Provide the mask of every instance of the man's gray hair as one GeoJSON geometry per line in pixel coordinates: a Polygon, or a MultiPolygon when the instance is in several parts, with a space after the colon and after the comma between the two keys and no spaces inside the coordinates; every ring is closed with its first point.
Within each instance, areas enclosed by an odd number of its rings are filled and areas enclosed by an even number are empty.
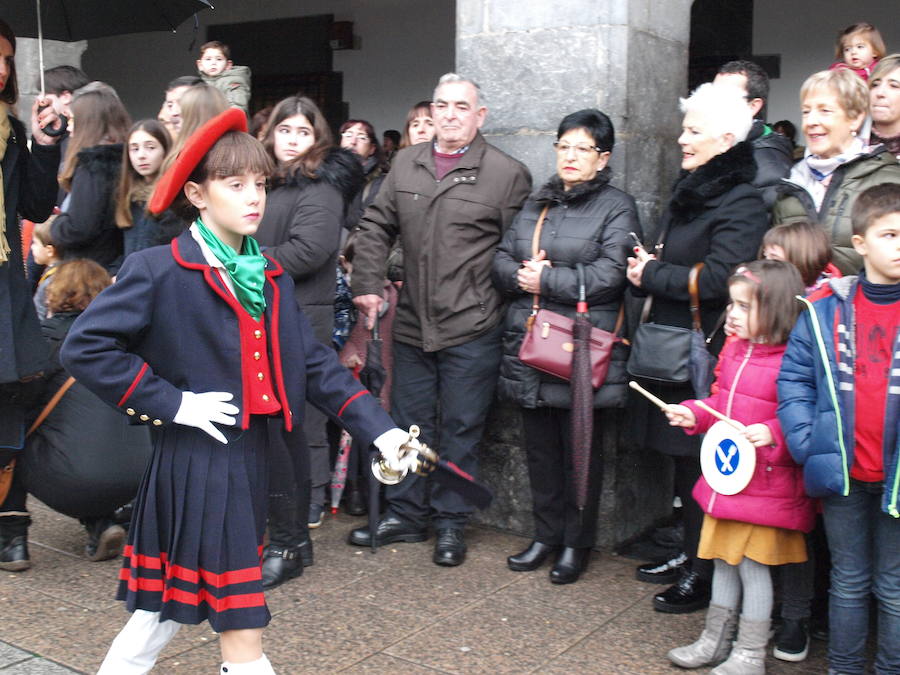
{"type": "Polygon", "coordinates": [[[480,86],[474,81],[456,73],[450,72],[441,76],[435,89],[432,99],[436,101],[438,97],[437,92],[442,85],[452,83],[468,83],[475,89],[476,95],[476,107],[480,107],[485,106],[485,100],[480,86]]]}

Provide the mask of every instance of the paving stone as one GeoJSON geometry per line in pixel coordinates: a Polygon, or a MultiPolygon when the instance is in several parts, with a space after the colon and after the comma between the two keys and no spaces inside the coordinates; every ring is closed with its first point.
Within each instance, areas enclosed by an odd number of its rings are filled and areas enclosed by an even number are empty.
{"type": "Polygon", "coordinates": [[[17,648],[4,642],[0,642],[0,670],[19,662],[33,658],[33,654],[17,648]]]}

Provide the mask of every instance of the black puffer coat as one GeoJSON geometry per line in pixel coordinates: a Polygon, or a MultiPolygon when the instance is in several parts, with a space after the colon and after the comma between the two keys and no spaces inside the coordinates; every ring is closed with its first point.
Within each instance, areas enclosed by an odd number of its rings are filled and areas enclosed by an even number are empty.
{"type": "Polygon", "coordinates": [[[364,181],[362,169],[355,155],[346,150],[332,148],[320,166],[314,180],[297,172],[278,184],[269,192],[264,216],[255,237],[268,255],[281,264],[294,281],[296,299],[312,323],[317,338],[329,345],[332,332],[336,283],[336,264],[346,210],[362,186],[364,181]]]}
{"type": "MultiPolygon", "coordinates": [[[[526,203],[506,233],[495,255],[492,271],[493,284],[511,301],[506,312],[499,391],[502,396],[527,408],[544,407],[569,408],[571,398],[568,383],[523,364],[518,357],[527,318],[531,311],[533,296],[521,290],[515,279],[522,260],[532,257],[532,238],[539,215],[545,205],[550,206],[541,231],[540,248],[546,251],[551,266],[543,270],[541,278],[541,307],[574,318],[578,295],[577,262],[584,265],[591,324],[608,331],[613,331],[626,284],[626,258],[632,245],[628,232],[641,233],[635,203],[631,196],[609,185],[609,172],[606,168],[594,179],[565,191],[561,179],[554,177],[526,203]]],[[[595,394],[594,407],[612,407],[624,404],[626,380],[624,365],[626,350],[620,345],[613,351],[613,359],[605,382],[595,394]]]]}
{"type": "MultiPolygon", "coordinates": [[[[752,184],[757,169],[751,145],[745,140],[691,172],[682,172],[675,185],[670,202],[659,229],[660,236],[668,229],[660,261],[651,261],[644,268],[641,289],[630,289],[629,293],[636,296],[654,295],[650,320],[661,324],[689,328],[692,322],[689,304],[688,279],[692,266],[700,261],[706,263],[699,276],[699,285],[701,322],[706,333],[712,333],[729,300],[727,280],[737,264],[755,259],[768,223],[768,215],[759,192],[752,184]]],[[[688,436],[679,428],[669,426],[663,414],[640,397],[635,397],[634,408],[629,416],[633,426],[635,442],[668,454],[686,455],[699,453],[699,438],[688,436]]],[[[690,385],[666,386],[641,382],[668,403],[695,397],[690,385]]],[[[724,338],[720,329],[712,340],[711,351],[718,353],[724,338]]]]}
{"type": "Polygon", "coordinates": [[[123,154],[123,144],[117,143],[86,148],[78,153],[78,162],[73,175],[68,200],[63,213],[59,214],[52,224],[51,233],[53,241],[64,249],[65,258],[88,258],[97,262],[113,275],[117,273],[123,256],[123,236],[115,221],[115,190],[118,184],[123,154]]]}

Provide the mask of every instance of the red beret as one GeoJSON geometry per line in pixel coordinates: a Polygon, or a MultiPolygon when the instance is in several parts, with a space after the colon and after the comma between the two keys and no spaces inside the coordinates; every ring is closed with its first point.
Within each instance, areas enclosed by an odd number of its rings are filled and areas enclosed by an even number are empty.
{"type": "Polygon", "coordinates": [[[203,158],[220,138],[229,131],[247,132],[248,128],[246,115],[239,108],[230,108],[206,122],[194,132],[186,142],[173,165],[158,180],[148,205],[148,211],[158,215],[168,208],[188,180],[191,174],[203,158]]]}

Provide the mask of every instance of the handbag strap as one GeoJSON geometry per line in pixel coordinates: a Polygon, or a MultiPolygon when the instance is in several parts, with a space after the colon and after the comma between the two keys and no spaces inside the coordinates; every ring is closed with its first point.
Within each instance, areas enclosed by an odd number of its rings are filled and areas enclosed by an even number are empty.
{"type": "Polygon", "coordinates": [[[30,427],[26,433],[26,437],[30,436],[45,420],[57,405],[68,390],[76,381],[74,377],[70,376],[48,402],[30,427]]]}
{"type": "MultiPolygon", "coordinates": [[[[539,242],[543,224],[550,206],[549,203],[543,207],[536,223],[532,239],[532,258],[537,257],[540,250],[540,246],[539,242]]],[[[532,309],[531,313],[526,321],[526,332],[530,331],[534,323],[536,314],[540,308],[540,298],[539,294],[533,294],[532,309]]]]}
{"type": "Polygon", "coordinates": [[[702,328],[700,310],[699,287],[699,274],[706,263],[700,262],[691,267],[688,279],[688,289],[690,297],[690,308],[692,316],[692,324],[694,330],[702,332],[702,328]]]}

